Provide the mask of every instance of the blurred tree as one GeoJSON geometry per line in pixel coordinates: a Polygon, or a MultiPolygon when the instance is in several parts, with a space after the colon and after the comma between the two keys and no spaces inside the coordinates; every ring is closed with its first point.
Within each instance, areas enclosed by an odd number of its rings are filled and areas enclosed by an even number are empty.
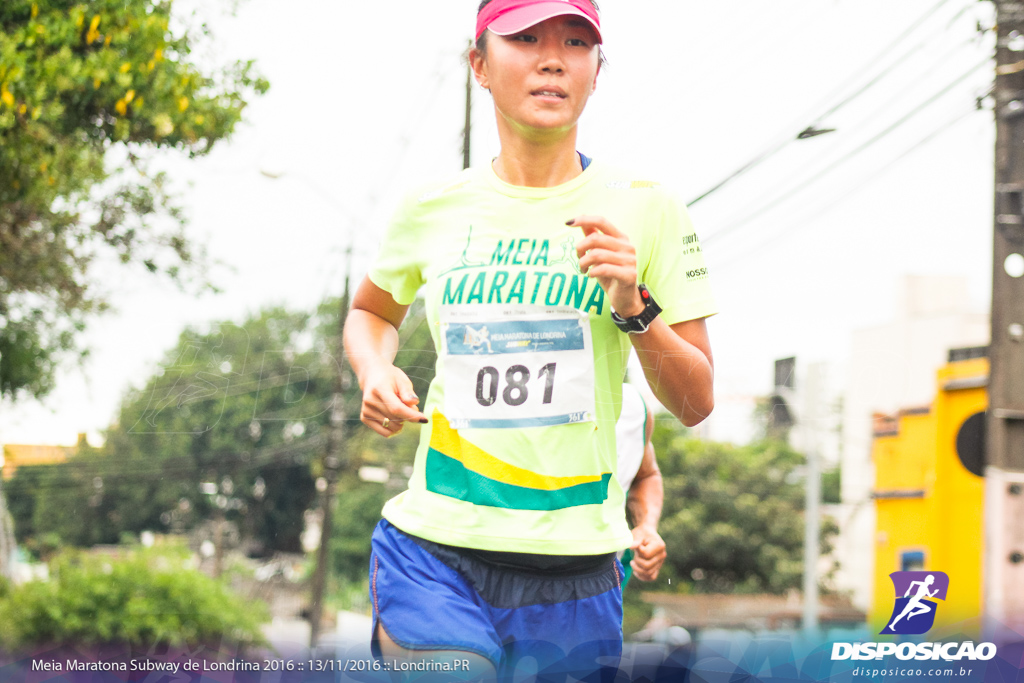
{"type": "Polygon", "coordinates": [[[315,494],[309,462],[320,443],[319,432],[327,414],[334,358],[314,351],[310,315],[270,308],[240,323],[216,323],[203,333],[187,329],[145,386],[127,395],[101,449],[82,449],[67,463],[41,468],[19,468],[9,488],[20,541],[39,544],[49,534],[55,534],[65,543],[82,546],[97,543],[116,543],[124,532],[138,533],[144,530],[186,531],[219,511],[266,550],[300,551],[304,512],[315,494]]]}
{"type": "MultiPolygon", "coordinates": [[[[274,307],[238,323],[217,323],[204,333],[187,329],[145,385],[128,393],[101,449],[82,449],[67,464],[20,468],[7,486],[19,541],[42,556],[61,543],[80,546],[118,542],[125,532],[137,534],[144,530],[185,531],[214,516],[218,502],[228,504],[224,514],[264,551],[299,551],[305,511],[313,506],[319,461],[337,367],[336,358],[338,299],[326,300],[312,316],[274,307]],[[201,484],[215,485],[217,494],[203,494],[201,484]]],[[[398,490],[414,457],[419,425],[408,425],[400,437],[384,440],[358,422],[362,393],[346,368],[347,473],[340,484],[332,545],[338,572],[353,577],[366,570],[370,536],[384,502],[398,490]],[[389,487],[360,481],[354,474],[361,463],[384,467],[393,475],[389,487]]],[[[425,401],[436,355],[421,302],[413,306],[400,332],[402,349],[396,361],[412,378],[419,396],[425,401]]]]}
{"type": "Polygon", "coordinates": [[[40,397],[52,389],[55,368],[62,357],[73,350],[88,318],[107,306],[95,279],[100,266],[135,264],[183,283],[207,284],[202,252],[185,237],[183,215],[169,195],[165,175],[151,172],[149,160],[157,150],[172,149],[200,156],[232,133],[248,100],[269,86],[255,74],[251,61],[203,72],[189,57],[197,37],[207,29],[178,28],[185,24],[171,21],[171,2],[162,0],[6,0],[0,4],[0,355],[0,397],[17,398],[23,394],[40,397]]]}
{"type": "MultiPolygon", "coordinates": [[[[653,439],[665,485],[665,502],[660,530],[667,546],[666,578],[673,579],[673,586],[687,586],[697,592],[781,593],[801,585],[802,571],[804,490],[801,476],[805,458],[781,442],[760,441],[743,447],[691,439],[674,420],[660,419],[656,421],[653,439]]],[[[823,523],[822,554],[832,553],[830,540],[838,531],[833,521],[826,518],[823,523]]]]}

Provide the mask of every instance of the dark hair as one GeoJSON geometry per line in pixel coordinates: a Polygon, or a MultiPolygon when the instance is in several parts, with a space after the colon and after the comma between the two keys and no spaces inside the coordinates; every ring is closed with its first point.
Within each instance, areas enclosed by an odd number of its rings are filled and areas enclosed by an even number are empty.
{"type": "MultiPolygon", "coordinates": [[[[486,55],[487,35],[487,31],[484,31],[476,41],[474,46],[476,50],[486,55]]],[[[603,66],[607,64],[607,60],[604,54],[603,49],[599,47],[599,63],[603,66]]],[[[486,6],[493,0],[482,0],[478,8],[478,14],[486,6]]],[[[600,9],[597,0],[589,0],[595,9],[600,13],[600,9]]],[[[466,56],[468,57],[468,51],[466,56]]]]}

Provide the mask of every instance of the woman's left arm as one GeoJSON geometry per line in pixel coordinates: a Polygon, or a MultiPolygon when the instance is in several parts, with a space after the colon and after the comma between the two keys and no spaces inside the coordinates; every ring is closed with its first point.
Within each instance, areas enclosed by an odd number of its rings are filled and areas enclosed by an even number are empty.
{"type": "MultiPolygon", "coordinates": [[[[649,385],[661,403],[686,426],[694,426],[704,420],[713,410],[713,360],[705,320],[701,318],[669,325],[657,317],[645,333],[628,335],[638,355],[649,385]]],[[[601,216],[579,216],[566,224],[582,228],[585,237],[576,246],[581,271],[598,281],[605,292],[613,309],[624,318],[637,315],[645,308],[637,287],[637,263],[635,250],[626,235],[601,216]]]]}

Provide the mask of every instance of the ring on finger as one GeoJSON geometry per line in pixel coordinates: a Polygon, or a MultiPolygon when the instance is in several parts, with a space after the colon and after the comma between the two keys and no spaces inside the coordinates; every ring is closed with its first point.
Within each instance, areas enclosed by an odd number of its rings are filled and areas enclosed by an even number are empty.
{"type": "Polygon", "coordinates": [[[386,429],[389,426],[390,420],[387,416],[382,419],[382,427],[386,429]]]}

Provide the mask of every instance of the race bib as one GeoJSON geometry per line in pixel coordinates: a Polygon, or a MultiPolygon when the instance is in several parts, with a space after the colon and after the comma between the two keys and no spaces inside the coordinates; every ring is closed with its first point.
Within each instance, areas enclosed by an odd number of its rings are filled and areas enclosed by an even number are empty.
{"type": "Polygon", "coordinates": [[[592,421],[594,417],[595,394],[592,344],[588,314],[571,307],[547,308],[497,305],[479,306],[442,306],[440,315],[445,384],[445,414],[453,428],[515,428],[547,426],[592,421]]]}

